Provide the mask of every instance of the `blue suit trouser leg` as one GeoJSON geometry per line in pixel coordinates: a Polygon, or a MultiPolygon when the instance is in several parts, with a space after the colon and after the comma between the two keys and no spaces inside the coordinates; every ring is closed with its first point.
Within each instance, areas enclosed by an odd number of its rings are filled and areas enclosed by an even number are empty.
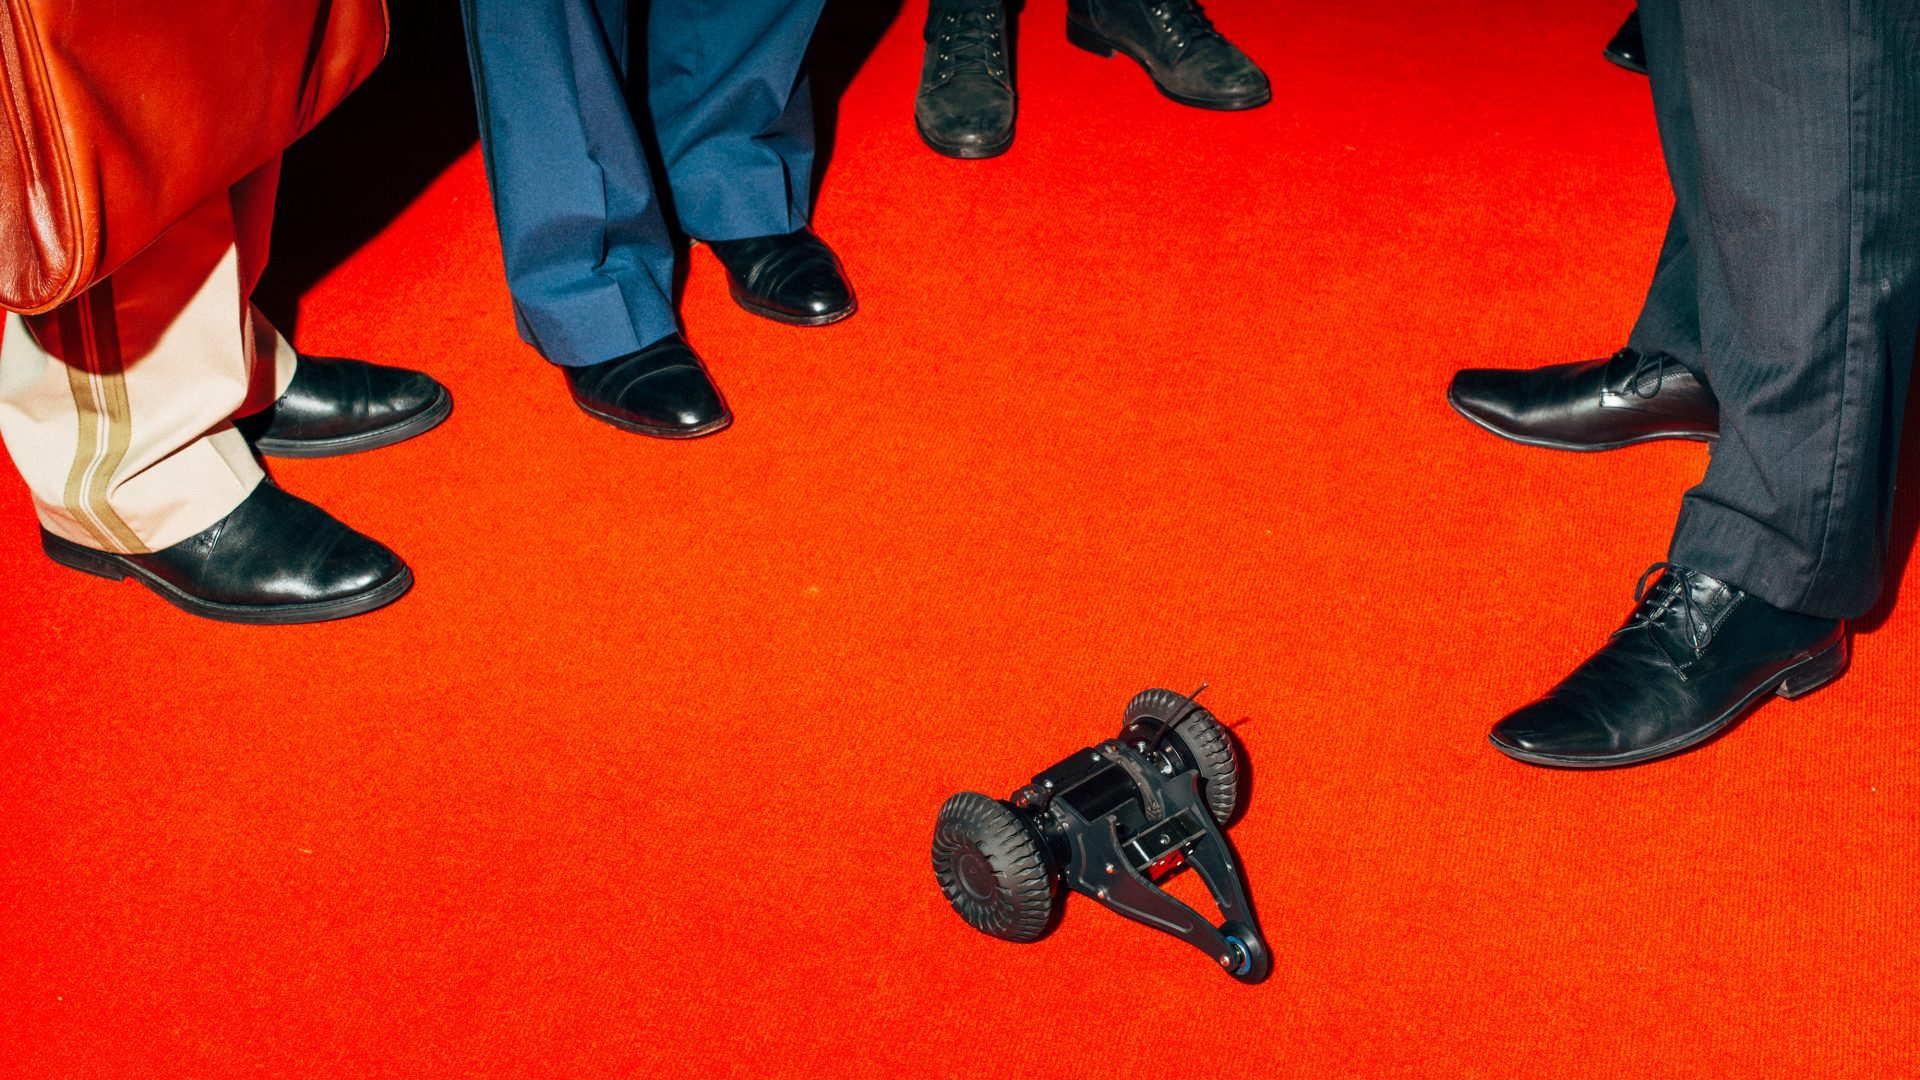
{"type": "Polygon", "coordinates": [[[590,365],[636,351],[678,330],[672,304],[673,246],[626,96],[628,0],[462,0],[479,115],[482,149],[499,227],[506,273],[521,336],[549,359],[563,365],[590,365]]]}
{"type": "Polygon", "coordinates": [[[803,58],[822,9],[821,0],[651,0],[647,34],[647,95],[679,222],[689,235],[706,240],[726,240],[789,232],[806,226],[809,217],[815,133],[807,84],[801,72],[803,58]]]}

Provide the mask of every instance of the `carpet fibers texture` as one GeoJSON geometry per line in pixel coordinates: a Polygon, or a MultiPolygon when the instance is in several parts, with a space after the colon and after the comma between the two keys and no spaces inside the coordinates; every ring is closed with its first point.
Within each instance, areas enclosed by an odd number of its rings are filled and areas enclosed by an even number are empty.
{"type": "Polygon", "coordinates": [[[1209,11],[1274,76],[1275,103],[1244,114],[1203,113],[1163,99],[1132,64],[1071,49],[1061,0],[1032,0],[1021,17],[1019,141],[1004,158],[956,163],[926,151],[911,126],[923,7],[839,2],[821,30],[823,114],[834,126],[816,222],[850,268],[862,307],[842,325],[794,330],[741,312],[709,252],[693,250],[682,311],[739,420],[712,439],[653,442],[590,421],[512,328],[454,23],[401,9],[388,69],[290,162],[273,288],[303,350],[424,367],[453,388],[453,418],[417,441],[353,458],[273,463],[279,482],[402,552],[419,583],[392,608],[335,624],[265,630],[195,621],[142,590],[61,570],[39,554],[25,488],[0,477],[0,1075],[18,1078],[640,1076],[839,1077],[1897,1077],[1917,1075],[1920,615],[1897,597],[1920,508],[1901,497],[1889,600],[1863,626],[1851,675],[1800,703],[1776,702],[1696,753],[1635,770],[1570,774],[1520,766],[1485,744],[1487,726],[1550,685],[1623,618],[1707,452],[1692,443],[1571,456],[1499,442],[1450,412],[1443,388],[1457,366],[1524,366],[1609,354],[1634,319],[1670,206],[1644,82],[1599,57],[1627,3],[1213,2],[1209,11]],[[1136,690],[1201,683],[1251,759],[1251,807],[1234,831],[1277,962],[1269,983],[1242,987],[1188,947],[1074,897],[1050,938],[1018,947],[968,930],[935,889],[927,852],[935,809],[955,790],[1004,795],[1062,755],[1111,735],[1136,690]]]}

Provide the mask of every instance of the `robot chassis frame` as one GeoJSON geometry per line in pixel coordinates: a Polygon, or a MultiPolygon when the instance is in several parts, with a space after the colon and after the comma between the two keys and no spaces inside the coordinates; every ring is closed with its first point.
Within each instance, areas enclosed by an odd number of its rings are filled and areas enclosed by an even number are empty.
{"type": "Polygon", "coordinates": [[[1238,860],[1222,829],[1241,807],[1240,760],[1230,732],[1191,697],[1158,689],[1143,691],[1128,704],[1119,737],[1079,751],[1040,773],[1004,801],[966,791],[942,805],[933,840],[933,864],[942,890],[961,917],[980,931],[1012,941],[1035,941],[1050,930],[1062,909],[1062,885],[1136,922],[1179,938],[1211,956],[1226,972],[1244,983],[1259,983],[1271,973],[1272,956],[1257,923],[1238,860]],[[1197,871],[1223,916],[1218,926],[1156,884],[1183,866],[1197,871]]]}

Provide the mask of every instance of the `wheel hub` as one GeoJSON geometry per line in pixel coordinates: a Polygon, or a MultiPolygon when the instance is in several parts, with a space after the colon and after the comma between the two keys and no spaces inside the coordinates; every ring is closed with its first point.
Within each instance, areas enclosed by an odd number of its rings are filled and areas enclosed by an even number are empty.
{"type": "Polygon", "coordinates": [[[960,852],[957,862],[960,880],[967,892],[978,900],[985,901],[993,899],[996,893],[996,876],[986,857],[975,847],[969,845],[960,852]]]}

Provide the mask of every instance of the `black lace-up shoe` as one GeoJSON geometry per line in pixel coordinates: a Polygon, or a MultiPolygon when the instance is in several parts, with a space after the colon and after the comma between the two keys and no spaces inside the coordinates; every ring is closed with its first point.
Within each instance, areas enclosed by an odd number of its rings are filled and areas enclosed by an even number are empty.
{"type": "Polygon", "coordinates": [[[809,229],[804,228],[791,233],[707,243],[728,273],[730,293],[739,305],[751,313],[792,325],[815,326],[836,322],[853,314],[857,304],[838,260],[830,248],[809,229]]]}
{"type": "Polygon", "coordinates": [[[1072,44],[1101,56],[1110,56],[1117,51],[1140,63],[1162,94],[1181,104],[1216,110],[1241,110],[1265,104],[1272,98],[1268,76],[1215,28],[1195,0],[1068,0],[1067,38],[1072,44]]]}
{"type": "Polygon", "coordinates": [[[370,611],[397,600],[412,584],[411,570],[392,551],[336,520],[323,510],[264,481],[225,518],[187,540],[149,554],[118,554],[82,546],[42,530],[42,548],[54,562],[112,580],[134,579],[180,609],[209,619],[238,623],[277,625],[334,620],[370,611]]]}
{"type": "Polygon", "coordinates": [[[1661,439],[1712,441],[1719,436],[1718,404],[1711,391],[1688,370],[1664,354],[1645,355],[1624,348],[1608,359],[1522,370],[1467,369],[1456,373],[1447,396],[1454,409],[1476,424],[1504,438],[1527,445],[1574,451],[1603,451],[1661,439]]]}
{"type": "Polygon", "coordinates": [[[350,359],[302,356],[287,390],[270,408],[236,423],[263,455],[292,458],[309,458],[348,454],[388,446],[424,433],[444,420],[452,410],[452,398],[444,386],[423,373],[350,359]]]}
{"type": "Polygon", "coordinates": [[[936,152],[955,158],[974,159],[993,157],[1006,151],[1013,142],[1016,107],[1004,6],[996,0],[966,6],[931,5],[924,33],[926,44],[921,81],[915,104],[915,123],[922,140],[936,152]]]}
{"type": "Polygon", "coordinates": [[[619,429],[660,438],[691,438],[719,431],[729,424],[733,417],[694,351],[676,333],[636,353],[589,366],[561,366],[575,402],[590,415],[619,429]]]}
{"type": "Polygon", "coordinates": [[[1796,699],[1841,676],[1849,661],[1849,642],[1843,622],[1780,610],[1728,584],[1680,566],[1662,563],[1649,570],[1636,591],[1636,610],[1610,640],[1542,698],[1500,721],[1490,732],[1492,745],[1509,756],[1532,764],[1569,768],[1594,768],[1638,764],[1675,754],[1706,740],[1773,695],[1796,699]],[[1644,590],[1647,575],[1662,573],[1654,589],[1644,590]]]}
{"type": "Polygon", "coordinates": [[[1606,59],[1627,70],[1643,75],[1647,74],[1646,52],[1642,34],[1639,13],[1637,6],[1627,17],[1604,49],[1602,54],[1606,59]]]}

